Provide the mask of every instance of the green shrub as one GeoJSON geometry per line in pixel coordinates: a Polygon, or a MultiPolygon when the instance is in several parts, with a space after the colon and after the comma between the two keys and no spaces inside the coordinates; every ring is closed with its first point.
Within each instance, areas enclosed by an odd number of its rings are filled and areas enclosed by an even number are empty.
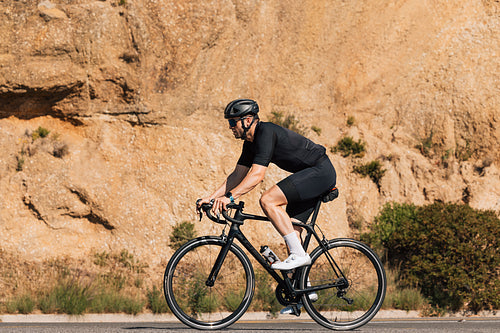
{"type": "Polygon", "coordinates": [[[371,246],[385,261],[389,261],[392,265],[400,259],[395,257],[396,253],[392,250],[397,248],[398,244],[394,243],[394,234],[397,232],[402,232],[404,226],[409,224],[417,218],[417,206],[410,204],[388,203],[383,206],[383,208],[374,219],[374,221],[370,227],[370,231],[361,235],[361,240],[371,245],[371,246]]]}
{"type": "Polygon", "coordinates": [[[311,125],[311,129],[319,136],[320,136],[322,131],[321,128],[318,127],[313,125],[312,127],[311,125]]]}
{"type": "Polygon", "coordinates": [[[282,307],[278,301],[275,295],[275,290],[274,279],[264,270],[259,268],[255,270],[256,288],[254,296],[253,305],[254,309],[262,310],[270,312],[273,316],[277,314],[282,307]]]}
{"type": "Polygon", "coordinates": [[[16,166],[16,171],[22,171],[24,166],[25,161],[24,154],[21,153],[20,155],[16,156],[17,165],[16,166]]]}
{"type": "Polygon", "coordinates": [[[453,155],[453,149],[449,149],[445,151],[444,151],[441,157],[441,161],[445,166],[453,155]]]}
{"type": "Polygon", "coordinates": [[[366,164],[358,165],[359,166],[354,166],[353,171],[363,176],[364,177],[369,176],[372,181],[376,184],[379,189],[380,187],[380,181],[383,176],[384,175],[386,170],[382,169],[382,165],[379,161],[375,160],[366,164]]]}
{"type": "Polygon", "coordinates": [[[418,288],[401,286],[399,282],[399,272],[395,269],[386,269],[387,283],[387,287],[386,294],[382,309],[395,309],[408,311],[415,310],[426,311],[429,307],[429,301],[423,296],[418,288]]]}
{"type": "Polygon", "coordinates": [[[455,157],[460,161],[468,161],[472,156],[474,151],[471,146],[469,140],[466,140],[465,147],[461,146],[457,143],[455,151],[455,157]]]}
{"type": "Polygon", "coordinates": [[[146,265],[141,263],[135,258],[133,254],[130,253],[126,250],[122,250],[117,258],[116,258],[119,263],[132,272],[139,273],[144,273],[144,268],[148,266],[146,265]]]}
{"type": "Polygon", "coordinates": [[[169,311],[169,309],[163,294],[160,289],[159,289],[155,286],[154,285],[152,290],[148,289],[147,296],[147,308],[151,310],[154,314],[164,313],[169,311]]]}
{"type": "Polygon", "coordinates": [[[40,126],[32,132],[27,129],[21,139],[22,145],[21,149],[16,157],[16,171],[23,171],[23,168],[28,157],[30,157],[41,151],[46,152],[58,158],[62,158],[69,154],[69,147],[67,143],[59,140],[60,134],[54,133],[49,139],[50,130],[49,130],[40,126]]]}
{"type": "Polygon", "coordinates": [[[134,290],[141,289],[143,269],[146,265],[141,264],[128,250],[123,250],[117,253],[97,252],[93,254],[93,264],[99,269],[96,274],[68,267],[64,262],[56,261],[50,264],[57,273],[57,278],[51,283],[52,287],[38,292],[38,308],[44,313],[62,313],[76,315],[84,313],[117,313],[122,312],[132,314],[141,312],[145,304],[144,297],[134,290]]]}
{"type": "Polygon", "coordinates": [[[201,272],[197,274],[196,278],[191,281],[187,291],[188,306],[192,314],[199,314],[207,312],[211,312],[217,309],[220,305],[218,297],[219,296],[209,292],[209,291],[205,283],[206,281],[206,276],[201,272]]]}
{"type": "Polygon", "coordinates": [[[388,293],[384,301],[384,307],[387,306],[386,308],[402,310],[408,311],[415,310],[421,310],[425,308],[428,304],[426,300],[422,295],[419,289],[412,287],[399,289],[399,288],[392,292],[388,293]]]}
{"type": "Polygon", "coordinates": [[[50,130],[47,129],[40,126],[32,133],[32,140],[34,141],[39,138],[43,138],[47,137],[50,133],[50,130]]]}
{"type": "Polygon", "coordinates": [[[13,313],[28,314],[32,313],[35,308],[36,302],[32,297],[31,295],[26,294],[19,297],[14,298],[6,302],[6,309],[7,313],[13,313]]]}
{"type": "Polygon", "coordinates": [[[100,292],[93,295],[89,302],[87,311],[91,313],[118,313],[122,312],[135,315],[139,313],[142,309],[145,303],[139,299],[134,298],[129,296],[118,293],[112,290],[106,290],[104,289],[100,292]]]}
{"type": "Polygon", "coordinates": [[[182,246],[186,242],[196,237],[196,234],[194,228],[194,224],[190,222],[184,221],[174,227],[171,235],[170,236],[170,242],[169,246],[173,249],[176,250],[182,246]]]}
{"type": "Polygon", "coordinates": [[[223,299],[224,307],[229,311],[235,311],[239,306],[244,295],[245,291],[243,289],[238,292],[230,291],[228,290],[224,295],[223,299]]]}
{"type": "Polygon", "coordinates": [[[331,149],[332,152],[337,153],[341,153],[342,156],[345,157],[352,155],[355,157],[363,157],[365,152],[365,144],[362,140],[354,141],[352,137],[346,136],[339,140],[336,146],[331,149]]]}
{"type": "Polygon", "coordinates": [[[350,127],[354,125],[355,124],[355,120],[354,116],[349,116],[347,119],[346,123],[348,127],[350,127]]]}
{"type": "Polygon", "coordinates": [[[105,267],[107,264],[110,257],[110,255],[108,252],[104,251],[100,253],[94,253],[94,264],[98,266],[105,267]]]}
{"type": "Polygon", "coordinates": [[[122,305],[121,307],[123,312],[127,314],[137,315],[141,312],[145,304],[143,301],[137,298],[127,297],[123,297],[122,300],[122,305]]]}
{"type": "Polygon", "coordinates": [[[450,311],[466,310],[475,312],[500,308],[500,258],[499,254],[500,221],[493,211],[484,211],[474,210],[470,206],[437,202],[430,205],[419,207],[402,204],[387,204],[376,218],[369,234],[362,235],[362,239],[376,248],[382,246],[386,252],[386,259],[389,265],[400,269],[402,285],[419,288],[424,296],[428,298],[433,306],[450,311]]]}
{"type": "Polygon", "coordinates": [[[55,313],[53,312],[75,315],[80,315],[86,310],[90,303],[89,287],[82,284],[75,280],[65,279],[67,280],[62,280],[49,291],[40,297],[39,306],[40,310],[44,313],[55,313]]]}
{"type": "Polygon", "coordinates": [[[423,155],[427,157],[430,157],[432,151],[436,146],[433,142],[433,135],[432,132],[429,136],[421,140],[420,143],[415,146],[421,153],[423,155]]]}
{"type": "Polygon", "coordinates": [[[56,298],[55,288],[53,288],[53,289],[47,292],[43,292],[43,293],[39,298],[38,308],[45,314],[57,313],[58,311],[57,296],[56,298]]]}

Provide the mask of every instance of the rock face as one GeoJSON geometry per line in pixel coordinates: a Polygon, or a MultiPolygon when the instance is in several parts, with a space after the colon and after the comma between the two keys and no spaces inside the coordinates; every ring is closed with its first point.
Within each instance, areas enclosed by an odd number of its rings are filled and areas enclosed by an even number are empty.
{"type": "MultiPolygon", "coordinates": [[[[235,142],[220,114],[227,101],[240,97],[254,98],[260,103],[263,120],[270,119],[272,111],[295,115],[311,139],[330,148],[346,135],[367,143],[364,158],[342,157],[328,151],[337,169],[341,198],[322,207],[322,228],[329,237],[353,235],[354,227],[367,226],[383,204],[390,201],[424,204],[437,200],[469,203],[472,207],[500,211],[500,81],[500,3],[492,0],[451,2],[411,0],[401,1],[246,1],[64,0],[14,0],[0,2],[0,221],[1,246],[4,250],[39,259],[61,256],[80,257],[94,251],[127,249],[152,264],[159,263],[171,254],[167,239],[176,223],[195,220],[194,201],[214,189],[233,168],[242,142],[235,142]],[[353,166],[378,159],[386,171],[379,185],[352,172],[353,166]]],[[[259,222],[245,226],[253,241],[277,246],[282,241],[271,225],[259,222]]],[[[259,194],[287,174],[271,166],[265,182],[244,198],[248,211],[261,212],[257,204],[259,194]]],[[[198,234],[219,233],[220,228],[205,220],[196,224],[198,234]]]]}

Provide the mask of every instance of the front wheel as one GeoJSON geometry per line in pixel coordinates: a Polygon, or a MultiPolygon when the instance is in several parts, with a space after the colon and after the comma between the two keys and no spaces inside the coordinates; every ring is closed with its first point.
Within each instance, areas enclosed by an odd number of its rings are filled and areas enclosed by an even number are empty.
{"type": "Polygon", "coordinates": [[[381,307],[385,297],[386,287],[387,282],[384,268],[379,258],[369,247],[362,243],[351,239],[338,239],[327,242],[326,248],[318,247],[311,254],[312,264],[304,269],[300,282],[302,287],[310,286],[315,287],[332,285],[336,286],[316,291],[319,296],[312,301],[311,297],[304,296],[302,299],[306,310],[312,318],[322,326],[335,330],[352,330],[368,323],[376,314],[381,307]]]}
{"type": "Polygon", "coordinates": [[[164,293],[168,304],[174,315],[185,324],[195,329],[210,330],[222,329],[232,324],[242,316],[249,306],[253,296],[255,283],[254,274],[250,261],[243,251],[235,244],[231,245],[213,286],[206,283],[209,275],[221,250],[227,244],[219,237],[201,237],[188,242],[175,252],[168,264],[164,276],[164,293]]]}

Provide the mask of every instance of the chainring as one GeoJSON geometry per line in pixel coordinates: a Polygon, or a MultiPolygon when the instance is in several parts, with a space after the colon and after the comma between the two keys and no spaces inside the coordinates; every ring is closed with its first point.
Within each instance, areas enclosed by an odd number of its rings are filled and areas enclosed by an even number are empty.
{"type": "Polygon", "coordinates": [[[276,297],[279,303],[284,306],[287,306],[291,304],[297,304],[300,299],[300,297],[294,296],[291,295],[285,287],[285,286],[281,284],[277,286],[275,291],[276,297]]]}

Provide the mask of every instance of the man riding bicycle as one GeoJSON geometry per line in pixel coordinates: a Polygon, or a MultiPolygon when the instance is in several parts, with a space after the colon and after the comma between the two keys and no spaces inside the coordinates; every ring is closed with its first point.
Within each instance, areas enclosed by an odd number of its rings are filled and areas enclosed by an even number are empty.
{"type": "Polygon", "coordinates": [[[286,260],[273,264],[271,268],[281,270],[289,270],[302,266],[309,265],[311,261],[309,256],[303,249],[300,238],[301,228],[292,226],[291,218],[306,223],[319,197],[336,185],[336,172],[327,155],[325,147],[314,143],[310,140],[290,130],[269,122],[261,122],[258,117],[259,107],[255,100],[245,99],[238,99],[229,103],[224,110],[224,116],[229,122],[229,126],[235,137],[244,140],[242,152],[234,170],[221,185],[208,197],[204,198],[198,202],[198,207],[214,199],[212,210],[216,213],[225,210],[227,205],[253,189],[263,180],[268,167],[271,162],[292,174],[279,182],[263,193],[260,199],[260,204],[265,214],[284,239],[290,254],[286,260]]]}

